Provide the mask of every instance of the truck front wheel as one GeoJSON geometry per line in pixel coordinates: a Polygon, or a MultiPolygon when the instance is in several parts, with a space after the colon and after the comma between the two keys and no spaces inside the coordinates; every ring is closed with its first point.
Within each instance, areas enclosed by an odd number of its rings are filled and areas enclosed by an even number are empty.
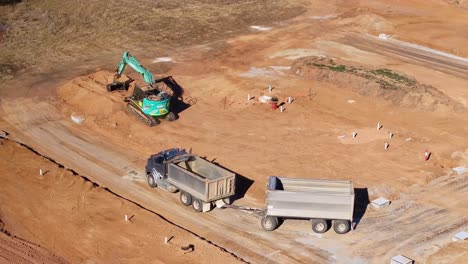
{"type": "Polygon", "coordinates": [[[333,228],[336,233],[339,234],[344,234],[350,231],[351,228],[350,221],[346,220],[335,220],[333,224],[333,228]]]}
{"type": "Polygon", "coordinates": [[[323,233],[327,231],[329,227],[328,222],[327,220],[323,219],[313,219],[312,222],[312,228],[315,233],[323,233]]]}
{"type": "Polygon", "coordinates": [[[192,205],[193,209],[197,212],[202,212],[203,210],[203,205],[202,201],[198,199],[194,199],[192,203],[192,205]]]}
{"type": "Polygon", "coordinates": [[[155,180],[152,174],[153,173],[148,173],[147,175],[147,179],[148,185],[152,188],[158,187],[157,186],[156,182],[155,180]]]}
{"type": "Polygon", "coordinates": [[[271,231],[275,230],[278,226],[279,225],[279,221],[277,217],[271,216],[265,216],[261,221],[262,228],[267,231],[271,231]]]}
{"type": "Polygon", "coordinates": [[[183,205],[188,206],[192,204],[192,196],[189,194],[183,191],[181,191],[180,194],[180,200],[183,205]]]}

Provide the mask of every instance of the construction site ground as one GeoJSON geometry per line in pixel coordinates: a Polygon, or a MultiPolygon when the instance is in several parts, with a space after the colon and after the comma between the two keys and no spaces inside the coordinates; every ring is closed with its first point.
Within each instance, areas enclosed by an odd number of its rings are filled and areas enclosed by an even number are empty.
{"type": "MultiPolygon", "coordinates": [[[[10,258],[18,262],[75,263],[134,262],[189,263],[383,263],[399,253],[422,263],[465,263],[468,246],[466,241],[452,241],[453,234],[468,229],[468,58],[468,12],[466,4],[432,0],[388,1],[284,1],[257,1],[251,11],[246,0],[235,6],[220,1],[207,9],[204,0],[193,5],[204,11],[193,17],[192,28],[176,27],[166,38],[124,42],[116,35],[88,27],[85,34],[96,38],[96,45],[78,45],[84,40],[77,37],[84,30],[74,24],[76,17],[69,17],[70,36],[76,37],[76,42],[54,44],[45,55],[20,41],[23,22],[14,21],[13,15],[6,16],[12,32],[0,33],[0,44],[12,50],[1,54],[0,75],[4,80],[0,92],[0,129],[8,132],[8,140],[0,141],[0,218],[5,236],[0,237],[0,261],[10,258]],[[269,175],[326,179],[352,180],[356,191],[355,230],[339,236],[331,230],[321,235],[313,233],[309,221],[287,220],[274,232],[261,229],[259,216],[251,212],[231,209],[215,209],[208,213],[199,213],[180,204],[178,195],[147,186],[144,166],[149,155],[173,146],[188,149],[236,173],[238,184],[235,205],[257,208],[265,208],[265,187],[269,175]],[[172,76],[183,89],[184,107],[179,106],[179,119],[150,128],[128,114],[123,99],[125,91],[107,92],[106,88],[122,53],[128,50],[158,77],[172,76]],[[262,95],[279,97],[283,111],[272,109],[258,100],[262,95]],[[375,209],[368,202],[380,196],[392,201],[388,207],[375,209]],[[220,19],[222,12],[230,13],[239,23],[220,19]],[[209,12],[209,34],[205,32],[204,12],[209,12]],[[18,58],[21,48],[28,52],[29,61],[18,58]],[[12,251],[11,243],[28,243],[12,251]],[[289,7],[279,12],[275,5],[289,7]],[[172,45],[168,36],[180,41],[172,45]],[[245,11],[245,20],[236,15],[245,11]],[[180,249],[191,244],[191,250],[180,249]]],[[[39,5],[44,1],[28,2],[0,7],[2,14],[59,7],[39,5]]],[[[62,22],[50,11],[51,29],[62,22]]],[[[148,19],[150,25],[136,25],[144,32],[155,34],[148,19]]],[[[153,7],[156,13],[172,4],[168,2],[153,7]]],[[[177,9],[178,1],[173,2],[180,17],[190,11],[177,9]]],[[[140,77],[129,69],[124,73],[136,80],[140,77]]],[[[151,3],[144,1],[134,9],[151,3]]]]}

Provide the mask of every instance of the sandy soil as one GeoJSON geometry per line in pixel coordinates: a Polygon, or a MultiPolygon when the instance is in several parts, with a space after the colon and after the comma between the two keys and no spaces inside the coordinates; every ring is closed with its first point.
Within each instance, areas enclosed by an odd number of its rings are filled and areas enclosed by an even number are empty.
{"type": "Polygon", "coordinates": [[[177,262],[190,263],[210,263],[214,262],[237,263],[237,259],[189,233],[168,222],[156,215],[112,194],[50,161],[11,141],[2,141],[0,148],[0,175],[2,183],[0,187],[0,215],[5,229],[26,240],[19,240],[2,234],[0,238],[0,260],[6,260],[17,263],[66,263],[63,259],[55,256],[45,249],[42,246],[65,258],[72,263],[105,263],[111,261],[115,263],[173,263],[177,262]],[[185,251],[180,248],[190,245],[195,249],[185,251]],[[39,168],[43,169],[44,175],[39,176],[39,168]],[[125,222],[125,214],[130,218],[130,222],[125,222]],[[165,244],[165,237],[171,238],[168,244],[165,244]],[[39,245],[32,244],[26,241],[33,241],[39,245]]]}
{"type": "MultiPolygon", "coordinates": [[[[69,263],[62,258],[55,255],[46,249],[42,248],[38,245],[34,244],[12,235],[7,231],[2,229],[0,233],[0,263],[61,263],[69,263]]],[[[0,225],[3,226],[3,224],[0,220],[0,225]]]]}
{"type": "MultiPolygon", "coordinates": [[[[468,26],[467,14],[463,8],[441,1],[357,1],[310,1],[307,13],[264,30],[203,45],[185,47],[168,54],[175,62],[144,64],[155,73],[162,67],[185,89],[184,98],[196,98],[196,103],[178,114],[180,118],[174,122],[164,122],[151,129],[127,114],[123,101],[124,92],[107,93],[104,86],[111,78],[111,71],[88,68],[92,73],[55,83],[41,83],[48,92],[1,101],[5,129],[14,137],[118,194],[156,212],[250,262],[261,263],[303,263],[318,262],[353,263],[385,263],[394,255],[403,254],[425,263],[456,263],[467,257],[464,242],[451,243],[451,235],[468,227],[466,197],[468,193],[467,174],[455,174],[453,167],[468,166],[467,114],[468,98],[468,64],[463,56],[468,56],[466,32],[457,30],[468,26]],[[242,176],[241,197],[235,204],[263,208],[267,175],[352,180],[358,192],[357,229],[343,237],[330,232],[320,236],[312,233],[307,221],[286,221],[276,232],[268,233],[261,230],[258,218],[248,213],[230,210],[215,210],[207,214],[197,214],[179,205],[178,196],[146,186],[143,168],[147,155],[174,146],[189,149],[232,170],[242,176]],[[296,73],[306,60],[317,62],[317,57],[333,58],[340,65],[359,67],[367,70],[389,69],[389,75],[415,80],[416,86],[396,86],[395,92],[382,94],[382,87],[375,85],[376,80],[322,69],[305,75],[296,73]],[[284,103],[285,112],[272,111],[269,106],[258,102],[258,96],[268,95],[267,84],[275,86],[272,93],[284,103]],[[376,211],[367,205],[368,201],[381,196],[392,199],[391,207],[376,211]],[[82,125],[71,122],[71,115],[85,117],[82,125]],[[426,148],[432,153],[429,161],[423,160],[426,148]],[[378,38],[379,34],[391,35],[392,39],[378,38]],[[289,95],[295,99],[292,104],[285,103],[289,95]],[[378,122],[384,126],[381,130],[375,129],[378,122]],[[255,98],[247,102],[247,94],[255,98]]],[[[11,85],[35,90],[24,84],[34,79],[12,80],[11,85]]]]}

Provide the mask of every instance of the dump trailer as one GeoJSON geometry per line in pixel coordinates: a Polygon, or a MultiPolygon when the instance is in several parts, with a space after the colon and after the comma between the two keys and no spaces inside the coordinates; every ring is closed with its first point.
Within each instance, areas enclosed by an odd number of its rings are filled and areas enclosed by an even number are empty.
{"type": "Polygon", "coordinates": [[[349,232],[351,228],[353,218],[354,202],[354,189],[351,181],[303,179],[270,176],[268,181],[267,190],[267,207],[265,217],[262,219],[261,224],[264,230],[271,231],[277,228],[280,220],[289,218],[298,219],[306,219],[311,221],[313,231],[317,233],[323,233],[327,231],[332,223],[335,233],[342,234],[349,232]]]}
{"type": "Polygon", "coordinates": [[[235,193],[235,174],[225,169],[194,154],[190,154],[183,150],[176,148],[162,151],[150,157],[147,162],[146,169],[148,183],[150,187],[160,187],[170,192],[180,192],[180,200],[183,205],[188,206],[192,205],[193,209],[198,212],[206,212],[211,210],[215,206],[220,207],[231,202],[230,199],[235,193]]]}

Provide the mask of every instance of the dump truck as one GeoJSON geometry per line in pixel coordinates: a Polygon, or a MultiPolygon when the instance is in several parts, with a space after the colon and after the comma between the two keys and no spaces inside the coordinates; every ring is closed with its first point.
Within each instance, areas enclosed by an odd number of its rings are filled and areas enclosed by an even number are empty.
{"type": "Polygon", "coordinates": [[[231,198],[235,193],[235,174],[221,167],[198,156],[187,152],[184,150],[175,148],[162,151],[150,157],[147,162],[146,170],[148,185],[153,188],[159,187],[173,193],[180,191],[180,202],[186,206],[191,206],[197,212],[206,212],[211,210],[213,206],[220,207],[231,203],[231,198]]]}
{"type": "Polygon", "coordinates": [[[261,224],[264,230],[269,231],[273,231],[278,227],[280,220],[291,218],[294,219],[306,219],[311,221],[313,231],[317,233],[323,233],[327,231],[332,224],[336,233],[341,234],[349,232],[352,224],[354,207],[354,191],[352,181],[304,179],[270,176],[268,180],[267,189],[267,206],[265,216],[261,219],[261,224]]]}

